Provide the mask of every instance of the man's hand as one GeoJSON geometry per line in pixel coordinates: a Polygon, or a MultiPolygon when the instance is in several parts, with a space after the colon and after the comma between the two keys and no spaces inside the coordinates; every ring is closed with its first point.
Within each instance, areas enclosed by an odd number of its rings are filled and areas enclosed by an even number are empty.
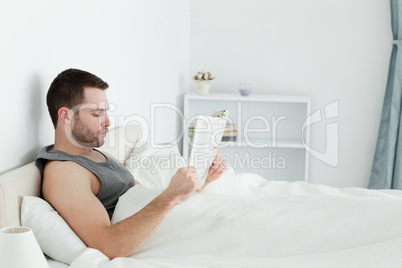
{"type": "Polygon", "coordinates": [[[227,167],[222,157],[221,156],[220,151],[218,151],[214,160],[208,172],[208,175],[204,184],[202,188],[202,190],[205,189],[208,184],[220,178],[223,174],[226,171],[227,167]]]}
{"type": "Polygon", "coordinates": [[[201,187],[199,183],[199,179],[194,166],[179,168],[175,175],[172,178],[168,187],[164,192],[167,196],[173,199],[176,205],[186,200],[192,196],[195,192],[199,191],[201,187]]]}

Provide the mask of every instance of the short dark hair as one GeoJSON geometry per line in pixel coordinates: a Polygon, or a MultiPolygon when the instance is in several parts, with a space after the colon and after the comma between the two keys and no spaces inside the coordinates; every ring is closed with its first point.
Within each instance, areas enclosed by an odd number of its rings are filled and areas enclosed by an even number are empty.
{"type": "Polygon", "coordinates": [[[61,107],[66,107],[71,109],[76,106],[83,103],[84,99],[84,91],[85,87],[91,87],[98,88],[104,90],[110,86],[100,78],[88,72],[76,69],[68,69],[58,74],[51,84],[47,94],[47,104],[50,116],[55,129],[58,121],[58,112],[61,107]]]}

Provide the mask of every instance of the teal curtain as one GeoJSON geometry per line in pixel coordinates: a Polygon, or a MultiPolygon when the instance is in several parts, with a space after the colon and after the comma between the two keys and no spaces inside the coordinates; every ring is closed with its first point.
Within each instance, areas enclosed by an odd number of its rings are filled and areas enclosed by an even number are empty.
{"type": "Polygon", "coordinates": [[[393,47],[390,61],[388,79],[384,99],[380,125],[378,135],[371,176],[369,184],[369,188],[374,189],[402,189],[402,117],[401,113],[402,95],[402,4],[402,0],[390,0],[391,8],[391,20],[393,36],[393,47]]]}

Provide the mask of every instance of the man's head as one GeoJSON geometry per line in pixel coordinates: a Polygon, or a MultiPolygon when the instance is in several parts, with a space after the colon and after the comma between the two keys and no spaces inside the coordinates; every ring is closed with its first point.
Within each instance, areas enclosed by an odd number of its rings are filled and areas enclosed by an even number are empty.
{"type": "Polygon", "coordinates": [[[56,128],[58,120],[58,113],[60,108],[65,107],[72,109],[77,107],[84,102],[85,93],[84,92],[85,88],[97,88],[103,90],[107,89],[109,85],[98,77],[88,72],[76,69],[67,69],[58,75],[51,84],[47,94],[47,105],[54,127],[56,128]]]}
{"type": "Polygon", "coordinates": [[[95,75],[84,71],[73,69],[68,69],[57,76],[52,83],[47,94],[47,103],[50,115],[57,133],[57,129],[61,129],[71,143],[79,146],[90,147],[97,147],[103,144],[103,139],[107,132],[110,122],[107,113],[109,105],[104,89],[108,88],[108,84],[95,75]]]}

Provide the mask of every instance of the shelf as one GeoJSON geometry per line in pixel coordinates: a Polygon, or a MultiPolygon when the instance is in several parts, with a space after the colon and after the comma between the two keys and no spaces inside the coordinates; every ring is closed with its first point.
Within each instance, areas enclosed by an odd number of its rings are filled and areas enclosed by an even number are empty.
{"type": "Polygon", "coordinates": [[[285,148],[304,149],[304,145],[303,144],[300,140],[292,139],[279,139],[277,140],[275,145],[271,142],[273,141],[268,141],[265,139],[249,139],[249,141],[243,138],[238,141],[228,141],[222,142],[220,147],[224,147],[224,148],[228,147],[233,148],[238,148],[242,147],[249,148],[261,149],[262,148],[285,148]]]}
{"type": "MultiPolygon", "coordinates": [[[[184,135],[188,135],[188,121],[199,115],[210,115],[214,112],[225,109],[229,111],[229,122],[235,124],[238,131],[237,141],[224,141],[219,147],[224,157],[236,172],[249,172],[258,174],[269,180],[308,181],[309,156],[303,142],[309,144],[309,128],[302,132],[302,128],[310,113],[310,97],[306,96],[282,95],[268,95],[254,94],[244,97],[239,94],[211,93],[206,96],[200,96],[194,92],[184,94],[184,118],[183,123],[184,135]]],[[[188,140],[183,138],[183,155],[187,158],[188,150],[188,140]]]]}
{"type": "Polygon", "coordinates": [[[211,93],[206,96],[201,96],[194,92],[190,92],[185,95],[185,98],[189,99],[200,100],[216,100],[229,101],[262,102],[276,102],[305,103],[310,101],[310,98],[306,96],[297,96],[291,95],[293,96],[283,95],[270,95],[254,94],[247,96],[242,96],[239,94],[214,93],[211,93]]]}

